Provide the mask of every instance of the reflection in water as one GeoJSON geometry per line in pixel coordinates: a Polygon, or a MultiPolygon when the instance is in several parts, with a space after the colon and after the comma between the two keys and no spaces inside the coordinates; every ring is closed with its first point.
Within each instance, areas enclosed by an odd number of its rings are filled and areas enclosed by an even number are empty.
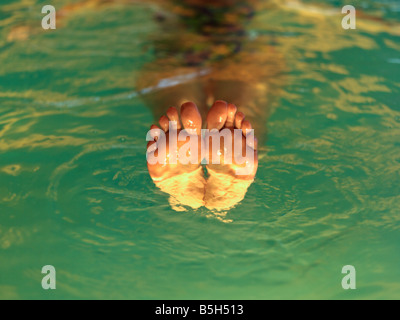
{"type": "Polygon", "coordinates": [[[171,2],[168,13],[159,13],[158,19],[161,31],[153,40],[157,59],[144,66],[138,79],[137,88],[142,89],[151,87],[157,89],[142,96],[156,118],[160,117],[169,106],[177,106],[186,101],[192,101],[199,107],[201,115],[205,117],[209,108],[215,100],[223,100],[231,102],[244,112],[253,125],[259,138],[264,141],[266,121],[269,114],[272,97],[277,95],[278,88],[282,85],[281,74],[284,68],[283,58],[270,43],[266,38],[253,39],[245,29],[257,9],[258,1],[189,1],[177,0],[171,2]]]}
{"type": "Polygon", "coordinates": [[[156,163],[148,162],[149,173],[159,188],[170,195],[170,203],[175,210],[181,210],[180,205],[185,205],[195,209],[204,206],[209,209],[218,211],[230,209],[244,198],[247,190],[253,181],[258,167],[257,144],[254,138],[247,130],[251,129],[251,123],[243,118],[243,113],[238,112],[235,105],[219,100],[214,103],[207,115],[207,129],[215,130],[214,135],[201,136],[202,118],[196,105],[192,102],[184,103],[181,108],[180,116],[184,129],[193,130],[186,139],[186,141],[178,141],[177,136],[168,131],[169,121],[177,121],[179,134],[181,134],[181,124],[179,120],[179,113],[175,107],[169,108],[167,112],[168,117],[164,116],[160,118],[160,126],[166,132],[164,140],[160,135],[160,129],[152,126],[154,138],[148,145],[148,156],[161,159],[156,163]],[[181,158],[182,153],[191,158],[191,163],[182,163],[181,158]],[[202,163],[203,159],[207,160],[207,175],[203,172],[202,163]],[[179,156],[177,163],[170,163],[174,155],[174,150],[179,156]],[[224,131],[230,134],[230,139],[222,134],[215,134],[224,131]],[[232,134],[235,129],[241,129],[238,135],[232,134]],[[188,146],[191,140],[195,143],[188,146]]]}
{"type": "MultiPolygon", "coordinates": [[[[290,57],[293,48],[307,46],[310,59],[315,52],[326,53],[349,47],[358,47],[370,49],[377,45],[370,39],[357,33],[349,33],[338,39],[336,32],[340,9],[304,4],[298,1],[288,1],[228,0],[220,1],[172,0],[167,2],[153,1],[155,12],[154,18],[160,26],[159,34],[152,37],[156,58],[142,68],[136,84],[137,91],[157,118],[161,116],[169,106],[177,106],[186,101],[192,101],[196,103],[203,119],[214,100],[220,99],[232,102],[245,113],[262,145],[266,144],[266,123],[275,98],[279,96],[286,80],[282,73],[287,71],[284,56],[290,57]],[[311,21],[315,23],[314,31],[310,30],[308,36],[278,38],[271,33],[266,35],[253,35],[246,29],[256,12],[267,9],[275,10],[277,8],[298,13],[300,22],[307,24],[311,21]],[[279,51],[275,44],[279,42],[279,51]]],[[[238,183],[236,187],[221,178],[216,188],[217,183],[205,190],[205,194],[224,194],[226,199],[226,206],[221,203],[207,206],[211,209],[227,209],[242,200],[249,184],[238,183]],[[233,193],[236,188],[241,196],[229,197],[229,189],[233,193]]],[[[174,194],[173,201],[196,208],[200,206],[201,192],[193,199],[188,191],[187,183],[183,183],[183,177],[176,176],[173,181],[156,182],[160,188],[170,194],[174,194]]],[[[62,27],[66,19],[81,10],[89,10],[113,4],[141,3],[138,1],[108,0],[88,0],[65,6],[58,13],[58,27],[62,27]]],[[[71,139],[67,137],[46,137],[32,134],[30,137],[10,144],[15,148],[27,146],[53,145],[83,145],[86,141],[71,139]]],[[[400,27],[361,13],[357,28],[371,32],[385,32],[398,33],[400,27]]],[[[26,39],[39,31],[31,27],[18,25],[9,34],[7,38],[9,42],[26,39]]],[[[311,63],[303,63],[300,58],[296,65],[299,70],[304,70],[306,75],[322,82],[326,81],[320,74],[309,69],[311,63]]],[[[321,65],[320,68],[340,74],[348,74],[347,70],[334,64],[321,65]]],[[[3,142],[0,148],[7,149],[11,146],[3,142]]],[[[271,20],[270,28],[280,31],[271,20]]],[[[263,23],[261,15],[254,24],[263,23]]],[[[293,28],[292,33],[301,32],[293,28]]],[[[337,104],[342,106],[341,98],[337,104]]],[[[350,83],[350,88],[357,85],[350,83]]],[[[219,196],[220,203],[224,197],[219,196]]],[[[335,88],[340,92],[340,86],[335,88]]]]}
{"type": "MultiPolygon", "coordinates": [[[[281,1],[275,9],[258,11],[250,23],[240,51],[233,54],[251,66],[252,59],[244,60],[246,52],[270,54],[284,75],[267,78],[266,87],[276,84],[278,100],[267,99],[267,105],[276,111],[268,123],[269,153],[265,159],[265,144],[260,143],[260,164],[256,179],[242,204],[229,213],[233,223],[223,224],[203,217],[211,212],[201,209],[194,214],[172,214],[164,194],[152,185],[145,167],[143,138],[153,120],[150,113],[136,97],[141,93],[134,85],[140,68],[154,58],[153,49],[158,48],[156,61],[177,61],[176,71],[166,65],[153,70],[148,63],[139,75],[152,85],[142,92],[148,93],[196,78],[204,78],[210,70],[202,66],[202,61],[215,60],[210,65],[218,65],[218,58],[207,56],[205,60],[189,55],[189,65],[182,63],[182,55],[173,59],[161,46],[162,37],[173,38],[174,22],[182,23],[173,10],[153,10],[163,33],[155,28],[145,0],[138,7],[111,5],[67,14],[57,33],[31,33],[28,41],[7,41],[7,33],[16,25],[35,25],[26,22],[26,8],[18,8],[18,3],[31,4],[39,1],[6,1],[0,8],[1,39],[0,150],[0,249],[1,256],[0,297],[46,298],[46,293],[38,289],[38,262],[57,264],[64,279],[57,291],[61,298],[200,298],[348,298],[337,281],[338,267],[349,261],[363,268],[365,284],[355,298],[394,298],[399,294],[399,179],[400,165],[399,142],[400,129],[398,64],[400,48],[396,25],[385,21],[359,16],[357,31],[347,32],[340,28],[341,13],[327,14],[328,6],[314,5],[314,14],[281,1]],[[179,71],[203,69],[201,75],[179,71]]],[[[156,118],[163,114],[169,105],[152,106],[156,118]]],[[[234,61],[225,57],[230,50],[221,50],[221,60],[234,61]]],[[[383,1],[365,1],[372,6],[383,1]]],[[[208,38],[202,32],[197,39],[208,38]]],[[[194,29],[183,33],[195,35],[194,29]]],[[[204,47],[199,45],[200,58],[204,47]]]]}
{"type": "MultiPolygon", "coordinates": [[[[284,65],[281,57],[271,45],[251,40],[245,27],[254,15],[258,1],[211,1],[177,0],[171,2],[171,14],[161,14],[156,17],[165,32],[154,38],[156,60],[144,66],[138,80],[137,87],[142,90],[150,87],[156,89],[142,96],[157,119],[168,107],[178,106],[187,101],[192,101],[199,107],[200,117],[204,118],[208,111],[207,122],[209,128],[215,128],[209,124],[219,118],[227,118],[227,105],[218,107],[214,105],[215,111],[208,109],[215,100],[226,100],[237,106],[246,116],[263,142],[265,135],[266,121],[270,112],[270,108],[268,98],[277,92],[276,88],[284,65]]],[[[161,189],[171,195],[172,201],[198,208],[202,204],[212,210],[228,210],[242,200],[254,177],[254,173],[244,179],[222,169],[217,165],[207,165],[207,180],[202,182],[203,173],[201,169],[196,176],[187,178],[187,174],[180,176],[175,175],[157,183],[161,189]],[[199,184],[195,187],[193,181],[199,184]]],[[[226,126],[224,121],[217,129],[226,126]]],[[[236,114],[236,108],[232,116],[236,114]]]]}

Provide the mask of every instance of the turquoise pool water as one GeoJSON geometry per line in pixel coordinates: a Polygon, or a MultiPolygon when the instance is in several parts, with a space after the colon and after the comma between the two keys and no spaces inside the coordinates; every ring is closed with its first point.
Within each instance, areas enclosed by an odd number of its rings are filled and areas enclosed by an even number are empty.
{"type": "MultiPolygon", "coordinates": [[[[221,221],[205,208],[196,211],[174,212],[168,204],[167,196],[156,189],[147,172],[145,158],[145,134],[154,120],[150,110],[137,94],[136,84],[142,67],[155,59],[152,36],[161,32],[153,18],[154,8],[141,4],[114,4],[98,7],[86,7],[71,14],[53,32],[40,30],[41,8],[47,1],[29,0],[19,1],[1,0],[0,14],[0,298],[87,299],[282,299],[399,299],[400,291],[400,7],[396,1],[362,1],[357,8],[364,9],[356,30],[342,30],[341,15],[331,15],[331,8],[338,10],[346,3],[341,1],[312,2],[260,11],[249,27],[251,37],[267,41],[285,58],[284,83],[273,104],[273,112],[265,125],[268,129],[268,141],[261,146],[259,171],[244,200],[221,221]],[[52,264],[57,270],[57,290],[44,291],[41,286],[41,267],[52,264]],[[342,268],[352,264],[357,270],[357,290],[342,290],[342,268]]],[[[72,1],[53,1],[57,9],[72,1]]]]}

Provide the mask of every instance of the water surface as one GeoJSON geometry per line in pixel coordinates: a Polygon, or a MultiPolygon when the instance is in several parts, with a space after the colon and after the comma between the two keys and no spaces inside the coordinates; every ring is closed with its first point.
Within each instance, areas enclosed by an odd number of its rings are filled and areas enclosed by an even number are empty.
{"type": "MultiPolygon", "coordinates": [[[[259,172],[245,199],[221,220],[205,209],[174,212],[168,204],[167,196],[156,189],[147,173],[145,158],[145,134],[154,120],[151,111],[138,94],[136,84],[143,66],[155,60],[153,37],[162,31],[153,20],[154,8],[143,4],[103,6],[99,8],[84,8],[65,18],[55,31],[42,31],[40,27],[42,0],[2,1],[0,13],[0,298],[85,299],[89,298],[156,299],[300,299],[379,299],[400,297],[400,75],[399,4],[394,1],[364,1],[360,4],[366,17],[358,19],[358,30],[342,30],[340,16],[329,14],[331,8],[338,10],[345,4],[341,1],[305,2],[322,10],[311,15],[309,10],[290,7],[259,11],[249,27],[251,37],[274,47],[285,58],[284,83],[272,106],[274,111],[266,124],[269,139],[261,147],[259,172]],[[47,292],[41,288],[41,267],[50,264],[57,269],[57,290],[47,292]],[[351,264],[357,269],[357,290],[346,291],[341,288],[341,268],[351,264]],[[21,28],[16,37],[10,37],[10,31],[21,28]],[[31,31],[25,39],[23,28],[31,31]]],[[[61,0],[53,3],[58,9],[71,1],[61,0]]]]}

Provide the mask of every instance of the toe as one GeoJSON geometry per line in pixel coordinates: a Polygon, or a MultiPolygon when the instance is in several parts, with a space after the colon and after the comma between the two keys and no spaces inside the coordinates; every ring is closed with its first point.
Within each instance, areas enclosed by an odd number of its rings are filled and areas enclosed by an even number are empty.
{"type": "Polygon", "coordinates": [[[158,126],[154,125],[153,124],[150,128],[150,136],[155,140],[153,141],[157,141],[160,135],[160,130],[161,130],[158,126]]]}
{"type": "Polygon", "coordinates": [[[245,120],[243,121],[242,122],[242,126],[241,128],[244,136],[247,136],[250,132],[249,130],[253,129],[252,128],[251,123],[249,121],[245,120]]]}
{"type": "Polygon", "coordinates": [[[259,149],[258,148],[258,141],[256,137],[254,137],[253,141],[249,141],[247,144],[255,150],[259,149]]]}
{"type": "Polygon", "coordinates": [[[235,128],[240,129],[242,128],[242,123],[245,117],[245,116],[242,112],[238,112],[235,117],[235,128]]]}
{"type": "Polygon", "coordinates": [[[192,102],[186,102],[188,103],[184,103],[181,107],[181,115],[182,123],[185,129],[190,130],[195,130],[197,135],[201,135],[202,119],[200,113],[196,105],[192,102]]]}
{"type": "Polygon", "coordinates": [[[167,113],[166,113],[170,121],[175,121],[176,123],[176,129],[179,130],[181,129],[181,124],[179,119],[179,115],[177,109],[174,107],[170,107],[167,111],[167,113]]]}
{"type": "Polygon", "coordinates": [[[160,119],[159,122],[161,129],[165,131],[166,132],[168,132],[169,124],[169,120],[167,116],[163,115],[160,119]]]}
{"type": "Polygon", "coordinates": [[[246,120],[243,120],[241,129],[243,134],[246,138],[246,143],[247,145],[255,150],[257,150],[258,141],[257,140],[254,135],[254,131],[252,132],[251,133],[252,127],[252,126],[250,122],[246,120]]]}
{"type": "Polygon", "coordinates": [[[147,145],[147,153],[149,154],[155,151],[157,147],[157,145],[155,141],[149,141],[147,145]]]}
{"type": "Polygon", "coordinates": [[[156,150],[157,146],[157,142],[160,135],[160,133],[161,129],[155,125],[152,125],[150,128],[150,137],[154,140],[149,141],[147,145],[147,152],[148,154],[153,152],[156,150]]]}
{"type": "Polygon", "coordinates": [[[237,107],[233,104],[228,104],[227,109],[227,118],[225,126],[228,128],[233,128],[234,124],[235,116],[237,111],[237,107]]]}
{"type": "Polygon", "coordinates": [[[226,102],[224,101],[216,101],[209,111],[207,117],[207,121],[208,129],[216,129],[220,130],[225,124],[227,119],[228,111],[228,106],[226,102]]]}

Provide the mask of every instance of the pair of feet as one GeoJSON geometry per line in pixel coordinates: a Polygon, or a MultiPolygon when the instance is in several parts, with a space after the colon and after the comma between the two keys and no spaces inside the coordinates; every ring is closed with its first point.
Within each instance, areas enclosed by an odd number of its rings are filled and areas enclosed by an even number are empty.
{"type": "MultiPolygon", "coordinates": [[[[257,141],[252,134],[250,121],[245,120],[245,115],[241,112],[237,112],[236,106],[222,101],[216,101],[210,109],[207,116],[207,129],[217,136],[216,140],[209,136],[203,137],[201,133],[203,121],[197,106],[191,102],[184,103],[180,109],[180,114],[175,107],[169,108],[159,121],[159,127],[153,124],[150,132],[159,132],[156,138],[148,143],[147,150],[147,156],[158,156],[162,151],[166,161],[162,163],[148,163],[149,173],[156,185],[163,191],[171,195],[170,202],[173,208],[177,210],[182,210],[182,205],[194,208],[205,206],[211,209],[224,210],[230,208],[243,199],[246,192],[253,180],[258,167],[257,150],[257,141]],[[168,161],[174,154],[171,148],[176,148],[177,153],[191,139],[196,139],[198,148],[197,153],[197,160],[189,164],[184,164],[177,160],[175,164],[168,161]],[[184,129],[192,134],[184,141],[176,141],[171,147],[170,136],[170,123],[173,123],[177,130],[178,135],[184,129]],[[204,172],[201,162],[206,159],[207,177],[204,172]],[[226,133],[231,133],[231,141],[226,142],[226,133]],[[166,139],[160,139],[161,130],[166,139]]],[[[185,151],[190,155],[190,149],[185,151]]]]}

